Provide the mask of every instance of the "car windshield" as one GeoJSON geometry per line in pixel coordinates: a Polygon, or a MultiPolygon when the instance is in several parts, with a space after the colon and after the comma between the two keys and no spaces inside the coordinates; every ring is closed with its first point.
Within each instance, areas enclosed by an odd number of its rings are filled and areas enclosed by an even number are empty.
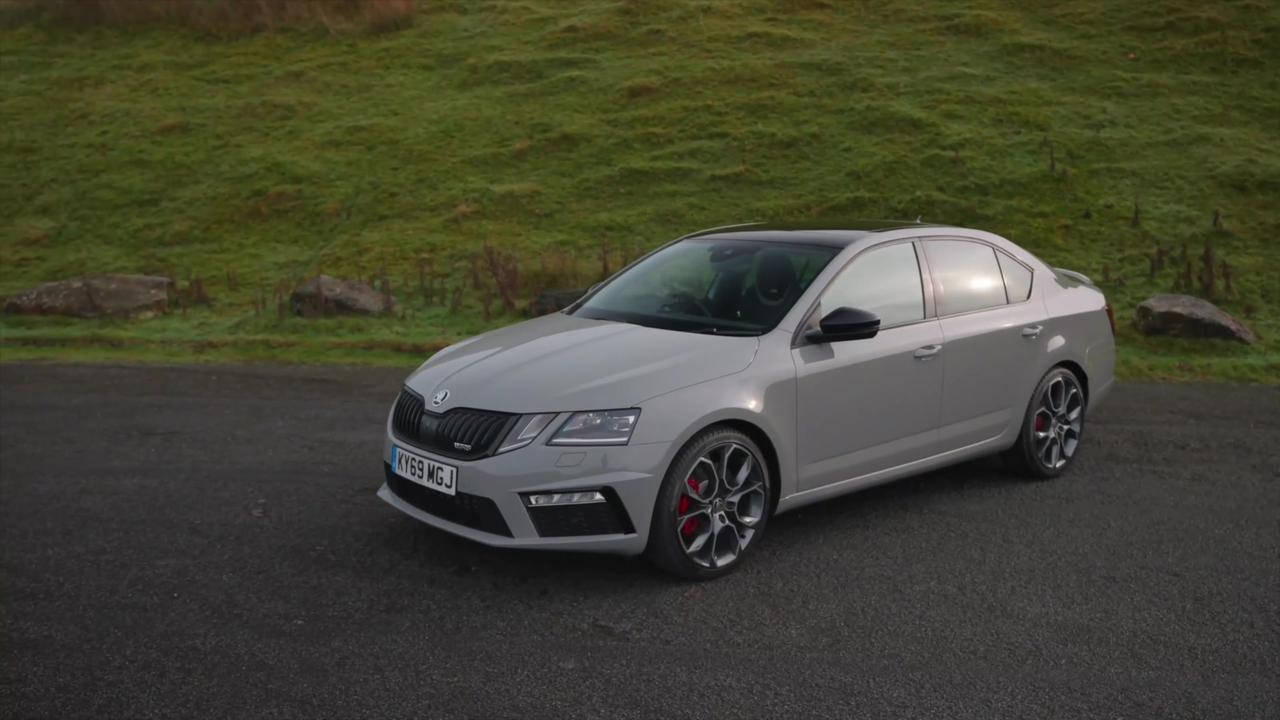
{"type": "Polygon", "coordinates": [[[631,323],[670,330],[731,335],[759,335],[774,328],[816,276],[837,252],[837,248],[753,241],[700,239],[696,238],[676,243],[656,252],[607,283],[571,312],[574,316],[631,323]]]}

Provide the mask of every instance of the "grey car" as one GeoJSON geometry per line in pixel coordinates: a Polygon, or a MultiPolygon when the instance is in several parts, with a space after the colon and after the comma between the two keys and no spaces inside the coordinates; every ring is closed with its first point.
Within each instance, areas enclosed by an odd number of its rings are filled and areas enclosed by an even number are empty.
{"type": "Polygon", "coordinates": [[[1001,453],[1011,466],[1030,478],[1053,478],[1068,469],[1079,451],[1086,419],[1114,383],[1114,320],[1102,293],[1080,274],[1050,267],[1016,244],[989,232],[941,225],[870,222],[831,228],[755,224],[713,229],[682,237],[634,262],[565,310],[477,336],[439,352],[411,374],[387,418],[381,498],[407,515],[449,532],[493,546],[645,554],[662,568],[688,578],[712,578],[730,571],[761,541],[772,516],[821,500],[988,454],[1001,453]]]}

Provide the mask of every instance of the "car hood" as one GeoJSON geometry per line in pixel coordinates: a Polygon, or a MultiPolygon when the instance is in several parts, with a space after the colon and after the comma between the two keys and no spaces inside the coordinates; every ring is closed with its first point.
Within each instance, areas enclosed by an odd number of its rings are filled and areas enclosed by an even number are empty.
{"type": "Polygon", "coordinates": [[[743,370],[751,363],[758,346],[758,338],[717,336],[664,330],[629,324],[588,319],[556,313],[477,336],[438,353],[409,377],[407,386],[427,399],[429,409],[441,412],[458,407],[525,413],[619,408],[632,406],[646,399],[743,370]],[[433,408],[432,396],[448,389],[448,399],[433,408]]]}

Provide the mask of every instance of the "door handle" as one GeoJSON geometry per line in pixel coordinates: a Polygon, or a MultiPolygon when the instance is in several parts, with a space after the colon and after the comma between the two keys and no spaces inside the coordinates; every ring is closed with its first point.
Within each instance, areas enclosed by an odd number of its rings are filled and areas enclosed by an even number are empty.
{"type": "Polygon", "coordinates": [[[935,344],[922,347],[915,350],[912,356],[917,359],[927,359],[937,355],[942,348],[942,345],[935,344]]]}
{"type": "Polygon", "coordinates": [[[1024,327],[1021,331],[1021,336],[1025,338],[1037,338],[1043,329],[1043,325],[1032,325],[1024,327]]]}

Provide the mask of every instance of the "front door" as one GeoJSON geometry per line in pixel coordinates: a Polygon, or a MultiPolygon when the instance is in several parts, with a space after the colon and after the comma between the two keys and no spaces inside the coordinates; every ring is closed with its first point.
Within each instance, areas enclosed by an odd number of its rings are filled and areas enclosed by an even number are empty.
{"type": "Polygon", "coordinates": [[[813,327],[824,314],[843,306],[874,312],[881,320],[881,330],[874,338],[817,344],[802,341],[792,352],[797,374],[797,453],[800,490],[807,490],[863,476],[932,454],[936,445],[939,403],[942,387],[943,335],[938,320],[927,318],[924,291],[916,243],[901,240],[861,251],[824,291],[808,322],[813,327]]]}

